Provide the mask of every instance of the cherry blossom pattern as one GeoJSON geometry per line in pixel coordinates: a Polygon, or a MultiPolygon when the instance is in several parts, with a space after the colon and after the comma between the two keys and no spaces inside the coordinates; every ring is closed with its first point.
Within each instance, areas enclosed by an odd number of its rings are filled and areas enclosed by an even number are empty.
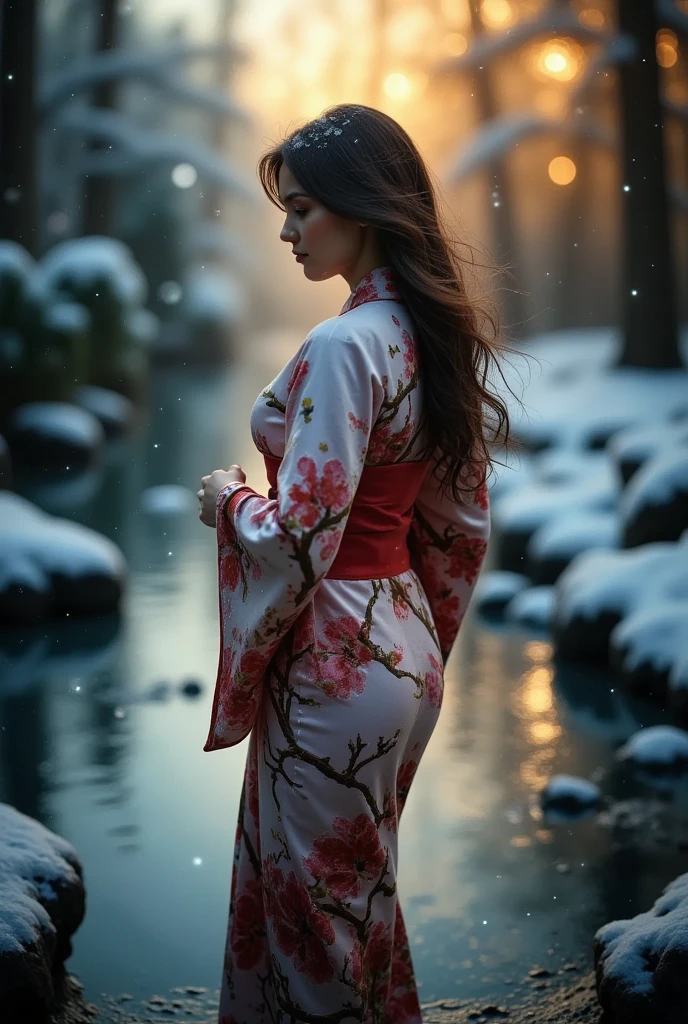
{"type": "Polygon", "coordinates": [[[367,814],[360,814],[350,821],[343,817],[334,818],[330,833],[320,836],[314,841],[311,852],[303,861],[304,865],[311,874],[322,882],[330,893],[339,900],[357,896],[362,883],[373,881],[378,877],[385,863],[385,854],[375,824],[367,814]]]}

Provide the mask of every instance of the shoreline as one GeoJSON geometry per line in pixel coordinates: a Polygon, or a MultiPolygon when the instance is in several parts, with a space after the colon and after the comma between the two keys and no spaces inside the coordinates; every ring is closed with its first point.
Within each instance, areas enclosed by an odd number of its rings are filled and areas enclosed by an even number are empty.
{"type": "MultiPolygon", "coordinates": [[[[608,1019],[597,1001],[594,970],[573,982],[544,987],[548,983],[536,982],[528,993],[516,1000],[503,999],[497,1004],[449,998],[421,1004],[423,1024],[485,1024],[492,1021],[506,1021],[510,1024],[590,1024],[607,1024],[608,1019]]],[[[220,992],[189,986],[176,988],[168,997],[151,996],[149,1000],[137,1001],[126,994],[107,997],[103,1006],[84,1002],[82,984],[72,976],[66,976],[63,987],[64,1007],[50,1018],[50,1024],[149,1024],[156,1021],[170,1020],[185,1024],[217,1024],[217,999],[220,992]]]]}

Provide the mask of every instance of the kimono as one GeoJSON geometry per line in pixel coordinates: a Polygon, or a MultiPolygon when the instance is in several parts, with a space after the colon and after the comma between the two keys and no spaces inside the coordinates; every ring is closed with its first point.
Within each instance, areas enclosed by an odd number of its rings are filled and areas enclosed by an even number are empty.
{"type": "Polygon", "coordinates": [[[232,482],[217,495],[217,526],[221,649],[206,752],[231,747],[250,734],[235,842],[218,1024],[286,1024],[297,1021],[422,1024],[412,960],[396,884],[399,821],[413,778],[441,711],[443,671],[480,571],[491,527],[484,475],[464,505],[440,495],[431,460],[418,459],[422,436],[409,446],[423,404],[415,330],[389,267],[377,267],[357,284],[338,315],[317,325],[282,371],[258,396],[250,417],[252,438],[265,460],[271,490],[264,497],[246,483],[232,482]]]}

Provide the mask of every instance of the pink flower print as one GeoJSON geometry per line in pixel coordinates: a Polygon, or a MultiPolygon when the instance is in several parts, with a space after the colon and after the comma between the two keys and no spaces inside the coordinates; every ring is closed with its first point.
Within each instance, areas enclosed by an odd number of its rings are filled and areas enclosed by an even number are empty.
{"type": "Polygon", "coordinates": [[[489,493],[487,483],[484,478],[482,482],[476,489],[474,495],[474,503],[486,511],[489,507],[489,493]]]}
{"type": "Polygon", "coordinates": [[[353,412],[349,411],[348,418],[352,429],[356,429],[361,430],[367,433],[368,429],[368,421],[365,419],[356,417],[353,412]]]}
{"type": "Polygon", "coordinates": [[[316,464],[310,456],[302,456],[297,463],[297,469],[302,477],[302,482],[294,482],[289,489],[289,497],[292,503],[287,512],[287,516],[295,519],[302,528],[312,528],[319,520],[328,508],[333,514],[342,510],[350,501],[350,489],[344,468],[339,459],[330,459],[325,463],[320,480],[318,480],[316,464]]]}
{"type": "Polygon", "coordinates": [[[398,620],[404,621],[408,619],[409,615],[409,595],[411,587],[410,582],[403,584],[404,594],[401,594],[396,588],[393,594],[393,609],[395,616],[398,620]]]}
{"type": "Polygon", "coordinates": [[[276,912],[284,887],[284,877],[282,871],[275,863],[272,857],[268,856],[263,861],[262,867],[263,889],[263,895],[265,910],[268,916],[272,918],[276,912]]]}
{"type": "Polygon", "coordinates": [[[324,692],[331,696],[346,699],[354,693],[363,693],[365,682],[365,675],[362,671],[372,659],[372,652],[358,639],[361,627],[359,620],[352,616],[342,616],[333,621],[325,622],[324,633],[331,649],[318,651],[318,658],[322,664],[319,683],[324,692]]]}
{"type": "Polygon", "coordinates": [[[309,363],[307,359],[298,360],[292,371],[287,387],[287,394],[289,395],[293,389],[298,387],[307,374],[309,369],[309,363]]]}
{"type": "Polygon", "coordinates": [[[389,656],[392,667],[396,667],[403,659],[404,653],[403,648],[399,645],[394,645],[393,649],[389,656]]]}
{"type": "Polygon", "coordinates": [[[413,339],[406,330],[402,330],[402,339],[404,347],[404,351],[403,355],[404,361],[404,376],[405,380],[410,380],[413,375],[416,371],[416,364],[415,343],[413,339]]]}
{"type": "Polygon", "coordinates": [[[270,450],[266,435],[256,429],[254,436],[254,442],[259,451],[263,454],[270,454],[270,450]]]}
{"type": "Polygon", "coordinates": [[[384,795],[383,806],[383,814],[386,827],[392,832],[396,834],[397,830],[397,812],[396,797],[390,790],[386,790],[384,795]]]}
{"type": "Polygon", "coordinates": [[[220,549],[219,566],[219,587],[221,591],[227,588],[233,593],[236,590],[241,578],[240,569],[240,565],[236,547],[233,545],[225,545],[220,549]]]}
{"type": "Polygon", "coordinates": [[[432,665],[432,669],[425,674],[425,691],[431,706],[437,708],[441,707],[443,692],[443,667],[440,661],[433,655],[429,653],[429,659],[432,665]]]}
{"type": "Polygon", "coordinates": [[[334,944],[335,932],[330,917],[318,909],[305,886],[298,881],[294,872],[290,872],[280,892],[280,900],[273,905],[272,924],[278,946],[286,956],[292,957],[295,968],[317,984],[332,980],[335,975],[335,966],[327,953],[326,946],[334,944]]]}
{"type": "Polygon", "coordinates": [[[255,759],[252,759],[248,765],[247,780],[247,803],[255,824],[259,826],[259,803],[258,788],[257,765],[255,759]]]}
{"type": "Polygon", "coordinates": [[[362,948],[355,929],[353,925],[349,923],[346,926],[352,942],[352,947],[349,955],[351,976],[356,985],[360,985],[362,977],[362,948]]]}
{"type": "Polygon", "coordinates": [[[333,896],[339,899],[358,895],[361,881],[375,879],[384,865],[385,856],[375,824],[371,818],[362,813],[351,821],[343,817],[334,818],[332,825],[332,832],[319,837],[313,842],[312,851],[303,861],[305,867],[316,877],[322,880],[333,896]]]}
{"type": "Polygon", "coordinates": [[[396,786],[397,808],[397,814],[400,815],[404,805],[412,782],[418,767],[418,762],[411,759],[402,764],[397,774],[396,786]]]}
{"type": "Polygon", "coordinates": [[[253,722],[256,709],[256,699],[253,691],[239,686],[235,683],[231,683],[226,697],[222,702],[224,713],[233,728],[244,729],[249,728],[253,722]]]}
{"type": "Polygon", "coordinates": [[[234,904],[230,943],[238,967],[244,970],[251,970],[259,963],[263,955],[266,936],[261,884],[260,879],[251,879],[245,885],[234,904]]]}
{"type": "Polygon", "coordinates": [[[464,578],[470,585],[475,582],[487,549],[487,542],[480,538],[460,537],[452,545],[450,558],[449,573],[453,579],[464,578]]]}
{"type": "Polygon", "coordinates": [[[342,530],[330,530],[323,534],[319,535],[318,540],[320,544],[319,552],[321,561],[326,562],[333,558],[337,551],[343,532],[342,530]]]}
{"type": "Polygon", "coordinates": [[[386,972],[390,967],[392,948],[392,940],[391,927],[386,925],[381,921],[376,921],[370,930],[364,952],[363,969],[366,975],[375,972],[386,972]]]}
{"type": "Polygon", "coordinates": [[[392,320],[397,327],[400,327],[400,322],[396,316],[394,315],[392,315],[392,320]]]}
{"type": "Polygon", "coordinates": [[[448,651],[456,635],[457,622],[460,612],[459,595],[448,596],[447,592],[438,592],[442,599],[438,611],[434,611],[434,620],[438,635],[440,647],[443,651],[448,651]]]}

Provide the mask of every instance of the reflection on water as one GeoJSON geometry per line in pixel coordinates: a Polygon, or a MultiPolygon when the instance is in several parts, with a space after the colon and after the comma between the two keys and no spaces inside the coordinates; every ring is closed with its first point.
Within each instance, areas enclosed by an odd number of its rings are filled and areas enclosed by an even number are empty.
{"type": "MultiPolygon", "coordinates": [[[[117,540],[126,554],[131,573],[122,616],[8,634],[0,640],[0,798],[42,821],[76,846],[84,865],[89,906],[68,966],[85,983],[87,998],[98,1003],[101,993],[129,992],[139,999],[184,984],[218,987],[230,886],[232,849],[247,743],[210,755],[203,752],[218,654],[215,536],[195,518],[153,518],[140,511],[140,492],[152,484],[179,483],[196,490],[202,474],[238,461],[257,490],[268,492],[262,460],[251,444],[247,418],[254,399],[294,351],[299,340],[274,339],[269,353],[231,371],[159,371],[153,383],[148,423],[104,468],[98,491],[80,491],[72,515],[117,540]],[[187,697],[179,687],[191,679],[204,686],[201,698],[187,697]]],[[[447,674],[443,710],[404,809],[400,835],[399,885],[423,1002],[447,996],[498,1000],[515,989],[535,963],[554,971],[570,960],[586,970],[592,966],[592,934],[599,924],[645,910],[668,881],[685,869],[685,857],[670,843],[635,842],[631,833],[597,823],[593,814],[575,821],[545,819],[537,806],[537,791],[555,771],[593,778],[614,798],[633,796],[643,791],[612,759],[613,749],[637,728],[665,720],[659,711],[627,698],[601,673],[555,666],[548,640],[468,618],[447,674]]],[[[687,805],[676,785],[672,797],[687,805]]]]}

